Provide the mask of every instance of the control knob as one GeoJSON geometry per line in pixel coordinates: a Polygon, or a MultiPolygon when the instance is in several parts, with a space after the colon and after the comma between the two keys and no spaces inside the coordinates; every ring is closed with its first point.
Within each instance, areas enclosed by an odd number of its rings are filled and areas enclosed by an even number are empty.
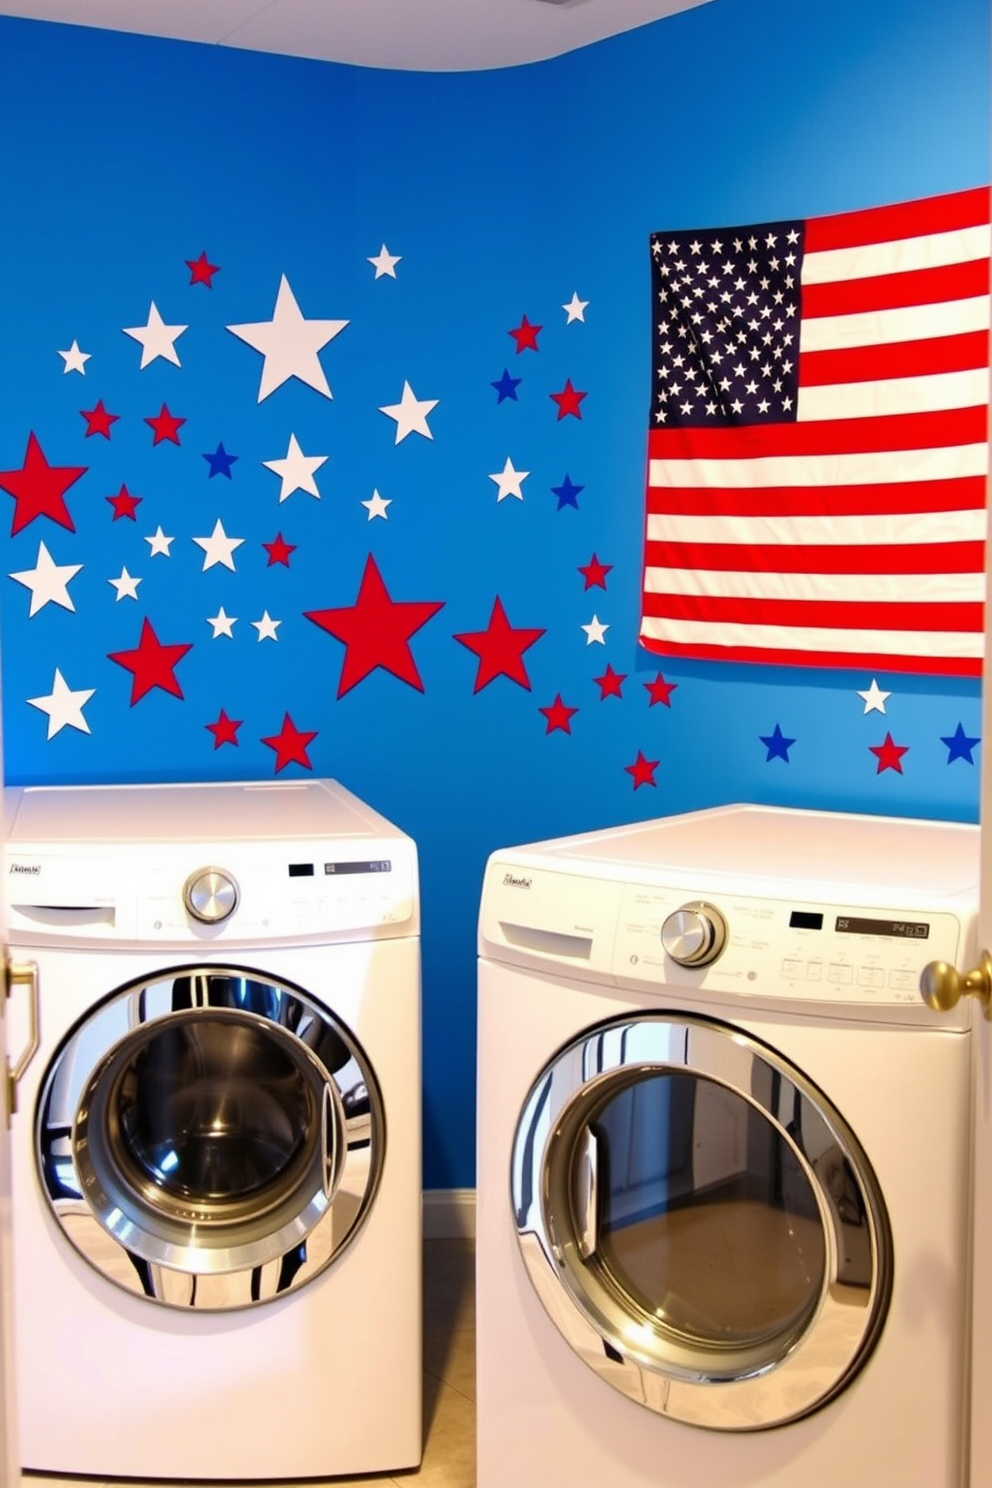
{"type": "Polygon", "coordinates": [[[696,967],[708,965],[717,959],[725,946],[727,935],[727,924],[721,912],[712,905],[702,901],[694,901],[684,905],[665,918],[661,930],[662,946],[670,958],[681,966],[696,967]]]}
{"type": "Polygon", "coordinates": [[[224,920],[232,914],[238,903],[239,893],[237,883],[229,873],[214,867],[204,867],[193,872],[187,879],[183,889],[183,900],[189,915],[206,924],[215,924],[224,920]]]}

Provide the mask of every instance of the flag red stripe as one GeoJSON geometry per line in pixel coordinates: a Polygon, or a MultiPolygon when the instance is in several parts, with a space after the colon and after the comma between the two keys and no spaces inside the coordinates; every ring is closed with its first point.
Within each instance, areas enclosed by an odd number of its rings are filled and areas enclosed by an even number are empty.
{"type": "Polygon", "coordinates": [[[771,599],[751,599],[734,596],[689,595],[651,592],[644,595],[644,614],[673,620],[710,623],[792,626],[872,631],[973,632],[982,629],[983,605],[979,602],[898,602],[771,599]]]}
{"type": "Polygon", "coordinates": [[[985,545],[979,541],[951,543],[863,545],[801,545],[685,543],[650,540],[645,544],[645,566],[654,569],[704,570],[795,573],[848,574],[918,573],[925,574],[976,573],[983,569],[985,545]]]}
{"type": "Polygon", "coordinates": [[[990,273],[988,258],[981,258],[961,263],[831,282],[804,284],[802,288],[802,319],[808,319],[947,302],[988,294],[990,273]]]}
{"type": "Polygon", "coordinates": [[[686,428],[669,430],[654,428],[649,431],[648,450],[650,459],[743,459],[779,456],[824,455],[941,447],[987,443],[987,406],[981,405],[970,408],[789,424],[738,426],[720,429],[686,428]]]}
{"type": "Polygon", "coordinates": [[[990,193],[987,185],[942,196],[809,220],[806,227],[805,249],[807,253],[890,241],[987,224],[990,218],[990,193]]]}
{"type": "Polygon", "coordinates": [[[735,489],[680,487],[648,487],[647,509],[649,514],[724,516],[831,516],[971,510],[984,509],[986,502],[986,478],[970,476],[941,481],[820,487],[762,487],[735,489]]]}
{"type": "Polygon", "coordinates": [[[976,331],[952,336],[863,347],[801,353],[799,359],[800,387],[808,387],[916,376],[977,369],[987,366],[989,357],[989,333],[976,331]]]}
{"type": "Polygon", "coordinates": [[[905,673],[921,673],[965,677],[981,677],[982,661],[976,658],[951,656],[936,657],[930,656],[897,655],[869,649],[859,652],[793,650],[784,648],[728,647],[704,643],[683,643],[640,636],[640,643],[649,652],[666,656],[684,656],[688,658],[754,664],[847,668],[863,672],[869,669],[905,673]]]}

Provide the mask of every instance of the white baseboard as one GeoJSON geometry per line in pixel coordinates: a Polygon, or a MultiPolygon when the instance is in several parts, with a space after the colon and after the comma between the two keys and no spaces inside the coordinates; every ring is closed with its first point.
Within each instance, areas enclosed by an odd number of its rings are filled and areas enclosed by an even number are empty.
{"type": "Polygon", "coordinates": [[[475,1189],[448,1189],[443,1190],[425,1190],[423,1194],[423,1234],[425,1239],[457,1238],[474,1240],[476,1231],[475,1189]]]}

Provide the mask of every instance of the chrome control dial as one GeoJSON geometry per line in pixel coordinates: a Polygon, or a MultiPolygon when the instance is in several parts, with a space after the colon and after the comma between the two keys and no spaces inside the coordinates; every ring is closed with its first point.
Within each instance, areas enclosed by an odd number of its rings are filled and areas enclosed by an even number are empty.
{"type": "Polygon", "coordinates": [[[677,964],[688,967],[706,966],[716,960],[724,948],[727,936],[727,924],[721,912],[712,905],[702,901],[694,901],[684,905],[665,918],[661,930],[661,939],[664,950],[677,964]]]}
{"type": "Polygon", "coordinates": [[[221,922],[232,914],[238,903],[239,893],[237,883],[229,873],[214,867],[205,867],[197,870],[188,877],[183,889],[183,901],[189,914],[207,925],[221,922]]]}

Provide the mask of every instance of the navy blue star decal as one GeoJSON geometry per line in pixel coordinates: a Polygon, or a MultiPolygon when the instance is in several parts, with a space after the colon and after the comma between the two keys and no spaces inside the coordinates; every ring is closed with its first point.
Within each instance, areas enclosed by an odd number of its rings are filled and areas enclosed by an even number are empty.
{"type": "Polygon", "coordinates": [[[497,391],[498,397],[497,402],[500,403],[508,398],[517,401],[516,388],[522,380],[521,378],[514,378],[509,375],[508,369],[504,368],[504,372],[499,380],[490,384],[497,391]]]}
{"type": "Polygon", "coordinates": [[[981,742],[980,737],[972,737],[966,736],[961,723],[958,722],[954,735],[946,737],[941,735],[941,742],[948,747],[948,765],[956,759],[962,759],[973,766],[972,749],[981,742]]]}
{"type": "Polygon", "coordinates": [[[237,460],[239,456],[228,454],[224,449],[223,443],[219,443],[216,451],[212,453],[204,453],[202,457],[208,462],[210,469],[208,478],[213,478],[216,474],[221,474],[231,479],[231,467],[237,460]]]}
{"type": "Polygon", "coordinates": [[[563,482],[560,486],[551,488],[552,492],[558,499],[557,510],[561,511],[566,505],[578,509],[577,495],[585,488],[581,485],[577,485],[572,482],[567,472],[563,482]]]}
{"type": "Polygon", "coordinates": [[[789,764],[788,750],[797,741],[793,738],[787,738],[783,735],[778,723],[776,723],[772,736],[759,736],[760,740],[767,748],[766,763],[778,758],[789,764]]]}

